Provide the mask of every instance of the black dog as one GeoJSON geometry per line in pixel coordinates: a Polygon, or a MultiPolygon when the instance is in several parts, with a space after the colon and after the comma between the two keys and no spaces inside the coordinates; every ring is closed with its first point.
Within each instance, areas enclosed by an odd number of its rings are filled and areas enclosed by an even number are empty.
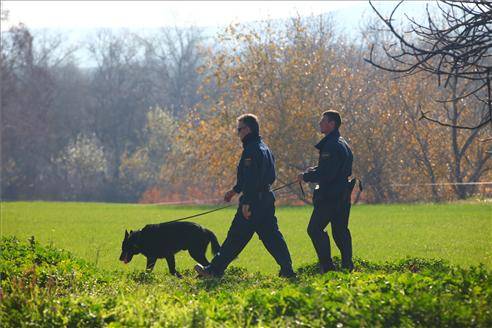
{"type": "Polygon", "coordinates": [[[125,236],[122,245],[122,252],[120,258],[125,264],[130,262],[133,256],[137,254],[143,254],[147,259],[146,269],[152,271],[158,258],[166,258],[170,273],[178,277],[182,276],[175,270],[175,259],[174,255],[181,250],[187,250],[192,258],[203,266],[210,265],[205,255],[209,241],[211,243],[212,251],[215,255],[219,250],[220,246],[214,233],[211,231],[197,224],[189,222],[171,222],[173,223],[150,224],[138,231],[125,232],[125,236]]]}

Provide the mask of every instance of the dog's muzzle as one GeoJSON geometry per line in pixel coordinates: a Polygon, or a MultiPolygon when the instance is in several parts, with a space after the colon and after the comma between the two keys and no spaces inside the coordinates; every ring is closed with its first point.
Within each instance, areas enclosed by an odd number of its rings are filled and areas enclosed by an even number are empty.
{"type": "Polygon", "coordinates": [[[124,262],[126,264],[130,262],[128,258],[127,254],[122,254],[120,257],[120,261],[124,262]]]}

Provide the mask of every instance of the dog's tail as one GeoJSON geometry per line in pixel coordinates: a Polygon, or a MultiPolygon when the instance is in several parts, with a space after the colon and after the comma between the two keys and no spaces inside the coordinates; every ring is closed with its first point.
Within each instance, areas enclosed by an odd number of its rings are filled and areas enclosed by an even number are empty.
{"type": "Polygon", "coordinates": [[[219,243],[215,234],[211,231],[207,229],[207,231],[211,245],[212,251],[213,254],[215,255],[219,252],[221,247],[219,243]]]}

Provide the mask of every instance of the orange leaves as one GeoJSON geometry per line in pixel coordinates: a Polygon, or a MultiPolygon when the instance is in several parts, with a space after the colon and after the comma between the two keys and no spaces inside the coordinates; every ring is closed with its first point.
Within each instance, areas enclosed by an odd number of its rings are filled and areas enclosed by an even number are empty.
{"type": "MultiPolygon", "coordinates": [[[[332,108],[341,112],[342,118],[342,133],[350,143],[355,153],[354,174],[366,182],[365,201],[415,200],[430,194],[432,190],[410,189],[394,189],[393,183],[424,182],[448,179],[451,143],[448,131],[419,121],[419,106],[434,110],[439,105],[433,101],[439,90],[417,76],[396,80],[390,75],[377,70],[362,61],[363,51],[347,42],[336,43],[333,32],[328,25],[298,20],[277,29],[266,23],[257,30],[237,24],[229,28],[220,37],[221,46],[206,65],[210,70],[206,73],[201,90],[204,100],[180,127],[179,147],[184,153],[177,153],[170,170],[175,174],[182,166],[186,173],[180,176],[191,184],[218,193],[230,188],[234,181],[236,166],[242,148],[235,129],[236,117],[248,111],[259,116],[261,134],[276,156],[279,179],[283,181],[292,181],[300,170],[317,163],[317,151],[312,147],[322,136],[318,131],[318,121],[322,112],[332,108]]],[[[471,144],[475,152],[478,148],[475,142],[471,144]]],[[[459,141],[466,140],[461,135],[459,141]]]]}

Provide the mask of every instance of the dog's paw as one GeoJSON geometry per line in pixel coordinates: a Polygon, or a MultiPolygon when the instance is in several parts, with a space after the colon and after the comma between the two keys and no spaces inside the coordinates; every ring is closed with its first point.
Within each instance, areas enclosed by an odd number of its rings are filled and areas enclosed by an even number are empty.
{"type": "Polygon", "coordinates": [[[176,271],[175,276],[180,279],[184,277],[178,272],[177,273],[176,271]]]}

